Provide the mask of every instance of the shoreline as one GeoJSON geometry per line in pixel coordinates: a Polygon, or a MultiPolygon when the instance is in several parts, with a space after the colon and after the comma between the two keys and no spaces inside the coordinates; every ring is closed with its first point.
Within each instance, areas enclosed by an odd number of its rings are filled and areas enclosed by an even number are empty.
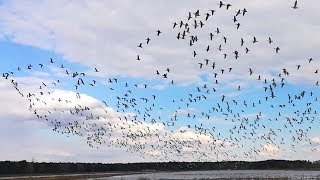
{"type": "Polygon", "coordinates": [[[137,175],[141,174],[142,175],[157,173],[171,173],[178,172],[176,173],[191,172],[196,172],[217,171],[243,171],[241,172],[250,171],[290,171],[311,172],[315,171],[320,172],[317,170],[289,170],[291,169],[285,170],[281,169],[275,170],[277,169],[271,170],[254,170],[250,169],[246,170],[233,170],[229,169],[231,170],[192,170],[187,171],[183,170],[179,171],[133,171],[105,172],[87,173],[67,174],[41,174],[25,175],[27,174],[19,175],[15,174],[11,175],[0,176],[0,180],[11,180],[15,179],[24,180],[28,179],[45,180],[61,180],[78,179],[99,178],[104,178],[118,176],[137,175]]]}
{"type": "Polygon", "coordinates": [[[0,176],[0,180],[11,180],[15,179],[24,180],[28,179],[45,180],[61,180],[78,179],[97,178],[109,177],[116,176],[134,175],[137,174],[145,174],[148,172],[106,172],[102,173],[96,172],[98,173],[88,173],[68,174],[44,174],[24,175],[12,175],[0,176]]]}

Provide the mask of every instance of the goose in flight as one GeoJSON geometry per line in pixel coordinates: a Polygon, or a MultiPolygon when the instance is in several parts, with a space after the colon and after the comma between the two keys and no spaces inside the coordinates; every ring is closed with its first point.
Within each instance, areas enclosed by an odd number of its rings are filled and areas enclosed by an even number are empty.
{"type": "Polygon", "coordinates": [[[254,74],[253,73],[253,71],[250,67],[249,70],[250,75],[254,74]]]}
{"type": "Polygon", "coordinates": [[[198,63],[200,66],[200,70],[203,66],[203,63],[198,63]]]}
{"type": "Polygon", "coordinates": [[[246,53],[248,53],[250,50],[246,47],[245,51],[246,49],[246,53]]]}
{"type": "Polygon", "coordinates": [[[150,40],[150,38],[147,38],[146,41],[147,44],[149,44],[150,40]]]}
{"type": "Polygon", "coordinates": [[[253,39],[253,43],[254,43],[258,42],[255,36],[253,39]]]}
{"type": "Polygon", "coordinates": [[[241,28],[240,27],[240,23],[237,23],[236,26],[237,29],[241,28]]]}
{"type": "Polygon", "coordinates": [[[205,14],[206,16],[205,20],[206,22],[211,15],[208,13],[205,14]]]}
{"type": "Polygon", "coordinates": [[[213,35],[214,37],[213,33],[208,34],[210,35],[210,39],[212,42],[213,38],[213,35]]]}
{"type": "Polygon", "coordinates": [[[231,4],[227,4],[226,7],[227,11],[229,8],[229,7],[233,6],[231,4]]]}
{"type": "Polygon", "coordinates": [[[189,21],[192,17],[191,12],[189,12],[188,19],[189,21]]]}
{"type": "Polygon", "coordinates": [[[173,24],[173,29],[178,25],[175,21],[173,24]]]}
{"type": "Polygon", "coordinates": [[[235,17],[236,16],[237,16],[241,14],[241,10],[239,9],[236,13],[235,17]]]}
{"type": "Polygon", "coordinates": [[[244,42],[243,38],[241,38],[241,46],[243,46],[244,42]]]}
{"type": "Polygon", "coordinates": [[[235,15],[233,18],[233,19],[234,24],[237,20],[235,15]]]}
{"type": "Polygon", "coordinates": [[[160,30],[157,30],[157,36],[159,36],[161,32],[160,30]]]}
{"type": "Polygon", "coordinates": [[[298,7],[297,4],[298,4],[297,0],[296,0],[292,8],[295,9],[299,8],[298,7]]]}
{"type": "Polygon", "coordinates": [[[247,10],[245,8],[241,11],[243,12],[243,17],[247,12],[247,10]]]}
{"type": "Polygon", "coordinates": [[[194,51],[193,54],[194,57],[198,54],[194,51]]]}
{"type": "Polygon", "coordinates": [[[221,7],[224,6],[223,2],[221,1],[220,0],[219,7],[219,8],[223,8],[221,7]]]}

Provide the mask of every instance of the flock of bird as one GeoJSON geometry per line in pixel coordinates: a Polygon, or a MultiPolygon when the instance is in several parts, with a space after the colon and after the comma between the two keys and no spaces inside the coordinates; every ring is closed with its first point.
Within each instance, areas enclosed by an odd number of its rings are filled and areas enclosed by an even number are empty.
{"type": "MultiPolygon", "coordinates": [[[[212,82],[197,86],[194,90],[180,96],[174,95],[173,99],[160,99],[161,95],[147,90],[152,86],[147,83],[135,84],[116,77],[107,77],[107,80],[93,79],[95,73],[99,73],[99,68],[94,68],[91,73],[73,71],[64,65],[58,65],[52,58],[45,64],[30,64],[26,67],[17,67],[16,70],[3,73],[2,77],[10,82],[15,90],[24,98],[28,99],[29,109],[38,119],[48,122],[53,131],[67,135],[77,135],[83,137],[91,148],[116,147],[125,148],[129,151],[139,152],[143,156],[148,156],[161,160],[168,160],[192,157],[194,160],[203,161],[222,159],[227,160],[258,157],[264,152],[273,149],[272,153],[296,151],[296,147],[303,143],[310,144],[310,151],[317,151],[315,142],[310,139],[309,133],[319,121],[317,117],[318,98],[317,93],[310,90],[292,91],[287,86],[286,78],[295,74],[287,68],[279,69],[278,74],[271,78],[258,73],[253,67],[248,67],[246,73],[249,79],[260,85],[264,96],[252,98],[229,96],[218,88],[223,81],[223,77],[234,72],[234,67],[220,68],[219,62],[234,60],[234,64],[245,60],[246,54],[255,52],[248,47],[261,43],[269,44],[272,52],[276,55],[281,52],[280,47],[275,44],[273,38],[262,39],[254,36],[250,39],[240,38],[238,48],[230,53],[226,47],[229,40],[222,27],[209,27],[215,30],[207,33],[204,37],[197,34],[196,29],[201,29],[209,25],[210,19],[218,12],[214,9],[204,12],[198,10],[188,13],[187,18],[173,23],[172,29],[176,32],[176,40],[185,42],[188,47],[197,47],[188,55],[194,59],[194,64],[200,70],[208,73],[212,82]],[[53,67],[57,68],[64,78],[52,81],[44,81],[31,93],[32,87],[22,91],[17,74],[21,71],[43,71],[53,67]],[[81,90],[92,88],[88,90],[102,87],[108,91],[109,98],[114,100],[102,100],[98,107],[90,107],[87,103],[81,90]],[[55,90],[64,85],[64,80],[73,82],[70,87],[76,97],[59,97],[59,93],[55,90]],[[210,57],[199,59],[199,53],[215,51],[220,61],[214,61],[210,57]],[[220,119],[229,125],[222,128],[215,124],[215,119],[220,119]],[[202,46],[203,52],[198,50],[202,46]],[[201,106],[201,110],[194,110],[201,106]]],[[[155,69],[154,76],[162,78],[174,87],[176,81],[171,76],[173,69],[168,66],[165,70],[155,69]]],[[[246,8],[236,10],[232,19],[236,30],[241,28],[240,20],[249,14],[246,8]]],[[[165,36],[165,32],[157,30],[152,37],[148,37],[142,42],[138,44],[139,51],[150,45],[153,39],[165,36]]],[[[220,1],[217,7],[228,11],[232,10],[232,5],[220,1]]],[[[138,54],[134,60],[142,64],[145,56],[138,54]]],[[[314,59],[309,57],[304,62],[313,67],[314,59]]],[[[234,90],[239,93],[246,93],[239,84],[234,90]]],[[[303,71],[303,66],[298,64],[295,71],[303,71]]],[[[296,0],[292,9],[298,9],[296,0]]],[[[314,70],[313,74],[318,74],[318,69],[314,70]]],[[[318,80],[314,86],[319,86],[318,80]]]]}

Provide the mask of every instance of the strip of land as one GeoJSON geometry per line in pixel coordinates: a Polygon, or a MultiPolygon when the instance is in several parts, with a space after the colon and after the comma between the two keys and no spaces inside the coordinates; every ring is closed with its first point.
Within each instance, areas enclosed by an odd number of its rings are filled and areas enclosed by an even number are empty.
{"type": "Polygon", "coordinates": [[[80,179],[97,178],[108,177],[117,176],[130,175],[137,174],[141,174],[141,172],[109,172],[107,173],[90,173],[84,174],[86,173],[76,174],[61,174],[43,175],[22,175],[18,176],[12,175],[4,177],[0,177],[0,180],[11,180],[15,179],[24,180],[28,179],[45,180],[65,180],[80,179]]]}

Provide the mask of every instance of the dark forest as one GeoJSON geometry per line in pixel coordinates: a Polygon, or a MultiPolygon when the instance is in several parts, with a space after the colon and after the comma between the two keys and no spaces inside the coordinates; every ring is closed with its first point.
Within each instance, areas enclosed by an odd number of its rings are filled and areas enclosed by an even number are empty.
{"type": "Polygon", "coordinates": [[[0,161],[0,175],[19,174],[36,174],[77,173],[107,172],[142,171],[185,171],[208,170],[320,170],[320,161],[313,161],[315,162],[296,160],[297,161],[275,160],[271,160],[251,162],[241,161],[205,162],[169,162],[147,163],[128,163],[124,164],[120,163],[109,164],[95,163],[61,163],[33,162],[29,162],[25,161],[0,161]]]}

